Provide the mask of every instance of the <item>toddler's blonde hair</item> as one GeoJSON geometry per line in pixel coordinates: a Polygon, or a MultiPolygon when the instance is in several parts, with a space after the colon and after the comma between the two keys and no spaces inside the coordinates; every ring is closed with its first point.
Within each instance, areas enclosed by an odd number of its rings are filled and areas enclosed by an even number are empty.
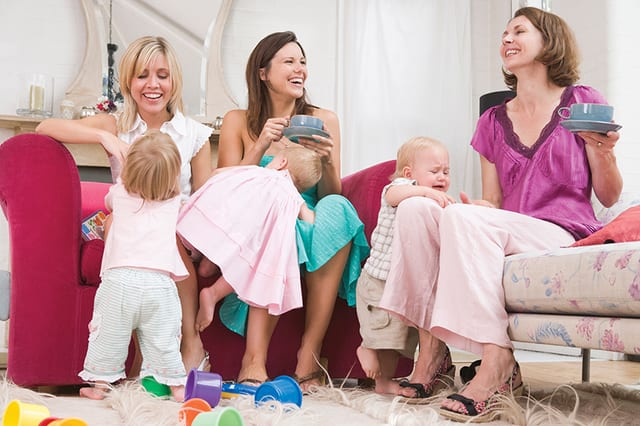
{"type": "Polygon", "coordinates": [[[319,181],[322,176],[322,166],[320,158],[316,152],[298,145],[290,145],[281,151],[283,155],[287,160],[287,167],[293,180],[294,184],[300,193],[302,193],[314,186],[319,181]]]}
{"type": "Polygon", "coordinates": [[[126,157],[121,176],[125,189],[131,194],[138,194],[143,200],[163,201],[173,198],[179,194],[179,180],[181,165],[180,154],[176,145],[170,136],[157,130],[149,130],[131,145],[126,157]]]}
{"type": "Polygon", "coordinates": [[[408,166],[410,167],[414,161],[417,153],[421,150],[436,147],[443,149],[445,152],[449,152],[444,144],[438,140],[431,138],[422,136],[418,136],[410,139],[401,145],[397,151],[396,168],[395,172],[391,177],[392,180],[399,177],[403,177],[403,169],[408,166]]]}

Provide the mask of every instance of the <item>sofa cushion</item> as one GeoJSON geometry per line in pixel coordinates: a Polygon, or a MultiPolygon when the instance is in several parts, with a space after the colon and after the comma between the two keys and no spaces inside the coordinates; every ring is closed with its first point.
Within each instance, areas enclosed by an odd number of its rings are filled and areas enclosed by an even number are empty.
{"type": "Polygon", "coordinates": [[[562,248],[552,250],[530,252],[508,256],[505,260],[503,280],[507,310],[513,313],[564,314],[595,315],[617,317],[637,317],[640,312],[640,276],[637,270],[640,259],[640,242],[621,243],[580,247],[562,248]]]}
{"type": "Polygon", "coordinates": [[[608,243],[635,241],[640,241],[640,206],[636,206],[627,209],[610,222],[605,225],[602,229],[582,239],[575,242],[573,246],[581,246],[608,243]]]}
{"type": "Polygon", "coordinates": [[[83,242],[80,254],[80,268],[82,283],[86,285],[98,287],[101,281],[100,272],[104,247],[104,241],[100,239],[95,239],[93,240],[83,242]]]}

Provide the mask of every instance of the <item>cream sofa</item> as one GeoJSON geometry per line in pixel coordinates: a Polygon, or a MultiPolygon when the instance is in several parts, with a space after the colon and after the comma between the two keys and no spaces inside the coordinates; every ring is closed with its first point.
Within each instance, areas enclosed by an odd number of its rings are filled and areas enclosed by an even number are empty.
{"type": "MultiPolygon", "coordinates": [[[[582,381],[589,381],[590,350],[594,349],[640,355],[640,241],[633,241],[565,248],[512,255],[505,259],[503,280],[507,310],[509,314],[509,334],[512,340],[518,342],[538,343],[582,348],[582,381]]],[[[598,216],[602,221],[609,224],[626,209],[640,204],[640,194],[623,193],[618,203],[609,209],[599,209],[598,216]]],[[[635,220],[624,223],[619,241],[630,240],[640,226],[635,220]]]]}

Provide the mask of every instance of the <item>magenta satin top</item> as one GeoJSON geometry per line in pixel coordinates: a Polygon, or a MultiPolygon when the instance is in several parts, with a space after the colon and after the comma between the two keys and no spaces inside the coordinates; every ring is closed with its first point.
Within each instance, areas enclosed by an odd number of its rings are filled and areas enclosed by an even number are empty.
{"type": "Polygon", "coordinates": [[[561,119],[557,113],[558,108],[568,106],[574,103],[606,103],[604,97],[593,88],[586,86],[568,86],[563,93],[559,104],[536,142],[530,147],[523,145],[513,130],[512,122],[507,115],[506,103],[490,108],[480,117],[471,144],[475,150],[496,166],[503,197],[501,208],[552,222],[566,229],[577,239],[583,238],[600,229],[603,225],[596,219],[591,202],[592,187],[590,171],[583,139],[558,125],[561,119]]]}

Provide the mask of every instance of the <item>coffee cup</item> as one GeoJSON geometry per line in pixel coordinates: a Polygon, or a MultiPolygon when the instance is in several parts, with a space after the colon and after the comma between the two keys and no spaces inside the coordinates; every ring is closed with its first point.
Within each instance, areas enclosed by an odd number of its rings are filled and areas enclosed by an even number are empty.
{"type": "Polygon", "coordinates": [[[198,414],[193,421],[192,426],[243,426],[244,422],[242,417],[236,408],[232,407],[219,407],[211,411],[199,414],[198,414]]]}
{"type": "Polygon", "coordinates": [[[587,121],[610,122],[613,120],[613,114],[614,110],[613,106],[604,104],[588,103],[576,103],[566,107],[562,107],[558,109],[558,113],[563,119],[587,121]]]}
{"type": "Polygon", "coordinates": [[[319,118],[314,116],[308,115],[294,115],[290,120],[290,127],[307,127],[317,129],[322,131],[324,122],[319,118]]]}
{"type": "Polygon", "coordinates": [[[38,404],[27,403],[17,400],[11,400],[6,407],[2,419],[2,426],[38,426],[42,420],[50,417],[50,412],[46,406],[38,404]]]}

